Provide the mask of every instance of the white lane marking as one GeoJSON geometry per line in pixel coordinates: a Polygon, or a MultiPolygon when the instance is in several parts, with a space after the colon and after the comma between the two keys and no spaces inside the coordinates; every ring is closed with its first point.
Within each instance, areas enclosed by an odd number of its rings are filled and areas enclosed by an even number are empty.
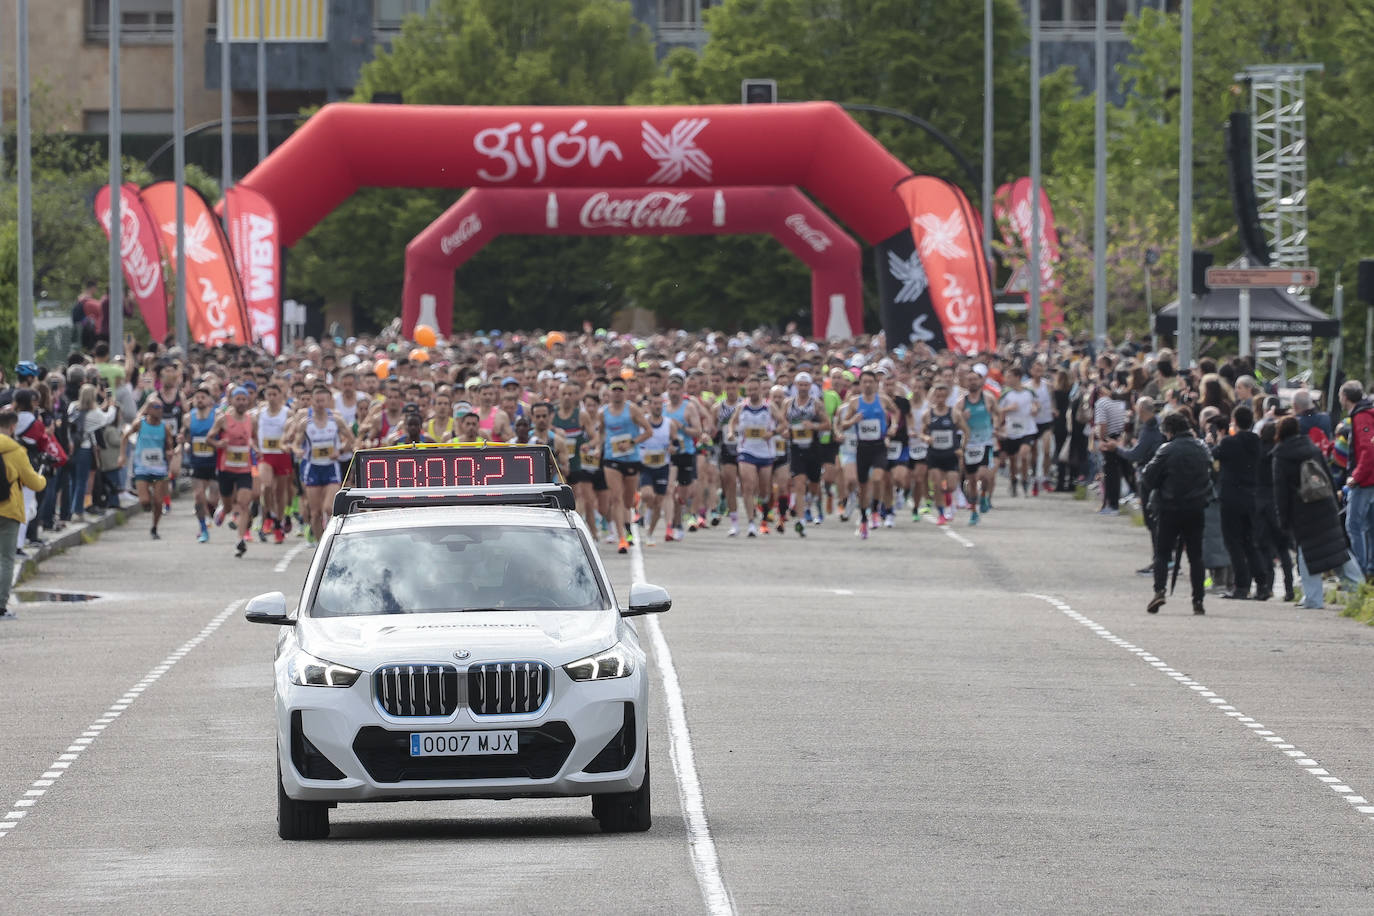
{"type": "MultiPolygon", "coordinates": [[[[706,816],[703,796],[686,717],[683,693],[666,639],[655,616],[649,614],[645,619],[666,696],[670,755],[678,783],[680,803],[683,812],[695,874],[709,914],[713,916],[734,916],[734,907],[722,875],[719,857],[706,816]]],[[[634,542],[630,549],[632,583],[646,583],[643,555],[640,547],[641,531],[636,525],[634,542]]]]}
{"type": "MultiPolygon", "coordinates": [[[[1154,656],[1137,647],[1132,647],[1129,651],[1146,662],[1155,670],[1170,676],[1177,683],[1194,689],[1202,688],[1197,695],[1206,698],[1211,707],[1246,728],[1248,734],[1260,736],[1270,747],[1279,751],[1334,792],[1354,805],[1364,805],[1365,799],[1338,777],[1333,776],[1314,758],[1267,730],[1259,731],[1263,726],[1241,712],[1211,691],[1184,675],[1178,673],[1154,656]]],[[[1059,598],[1035,593],[1022,593],[1026,596],[1047,602],[1071,619],[1112,643],[1118,639],[1099,624],[1076,611],[1059,598]]],[[[1368,812],[1357,806],[1358,813],[1374,815],[1374,806],[1368,812]]]]}
{"type": "Polygon", "coordinates": [[[286,571],[290,563],[305,550],[311,546],[308,542],[303,541],[292,548],[274,565],[274,571],[280,573],[286,571]]]}
{"type": "Polygon", "coordinates": [[[843,596],[850,596],[854,595],[854,591],[849,589],[829,589],[833,594],[843,596]]]}
{"type": "Polygon", "coordinates": [[[943,526],[939,526],[935,515],[927,515],[925,519],[940,528],[946,536],[950,537],[966,548],[974,548],[976,544],[959,534],[953,528],[953,521],[949,521],[943,526]]]}
{"type": "Polygon", "coordinates": [[[36,788],[28,790],[11,805],[14,809],[5,814],[0,824],[0,838],[6,837],[29,811],[20,809],[33,809],[39,799],[49,792],[55,780],[62,776],[84,751],[92,747],[96,737],[135,700],[183,657],[219,628],[240,606],[241,602],[235,601],[218,613],[202,630],[154,667],[139,681],[134,689],[122,695],[119,701],[83,730],[83,737],[77,739],[45,769],[40,778],[31,784],[36,788]]]}

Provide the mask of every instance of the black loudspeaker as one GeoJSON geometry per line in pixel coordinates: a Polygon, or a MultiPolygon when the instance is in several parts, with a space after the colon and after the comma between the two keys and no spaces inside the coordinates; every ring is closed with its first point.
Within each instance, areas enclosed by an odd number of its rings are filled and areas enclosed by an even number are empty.
{"type": "Polygon", "coordinates": [[[1195,295],[1202,296],[1209,292],[1209,288],[1206,282],[1206,270],[1214,264],[1214,254],[1209,251],[1192,251],[1192,290],[1195,295]]]}
{"type": "Polygon", "coordinates": [[[1374,305],[1374,259],[1364,259],[1359,262],[1358,269],[1357,297],[1361,301],[1368,304],[1374,305]]]}
{"type": "Polygon", "coordinates": [[[1231,196],[1241,243],[1246,254],[1260,266],[1269,265],[1268,241],[1259,219],[1257,202],[1254,191],[1251,152],[1251,125],[1249,113],[1233,111],[1228,118],[1226,130],[1226,144],[1231,196]]]}

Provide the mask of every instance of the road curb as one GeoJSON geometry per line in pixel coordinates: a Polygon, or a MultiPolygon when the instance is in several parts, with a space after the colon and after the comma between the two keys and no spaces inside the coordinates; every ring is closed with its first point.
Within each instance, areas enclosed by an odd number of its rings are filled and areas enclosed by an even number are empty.
{"type": "MultiPolygon", "coordinates": [[[[136,503],[113,510],[107,510],[104,514],[81,523],[69,523],[63,531],[43,532],[47,536],[43,545],[37,548],[23,547],[27,556],[16,558],[12,588],[34,576],[42,563],[73,548],[96,541],[103,532],[128,523],[131,517],[141,512],[136,503]]],[[[175,493],[180,494],[190,491],[190,478],[180,478],[176,484],[175,493]]],[[[125,492],[120,492],[121,500],[132,498],[125,492]]]]}

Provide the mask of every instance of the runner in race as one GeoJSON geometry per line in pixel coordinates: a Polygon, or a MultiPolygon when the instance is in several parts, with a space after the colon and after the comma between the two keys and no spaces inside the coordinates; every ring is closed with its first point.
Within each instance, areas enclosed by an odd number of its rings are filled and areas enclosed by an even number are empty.
{"type": "Polygon", "coordinates": [[[456,424],[453,412],[452,398],[449,392],[445,390],[436,392],[433,401],[432,415],[424,424],[424,432],[432,441],[440,443],[451,442],[456,432],[456,424]]]}
{"type": "MultiPolygon", "coordinates": [[[[247,549],[246,538],[250,530],[254,483],[252,472],[252,445],[256,439],[256,420],[249,411],[251,397],[247,388],[238,386],[231,391],[230,408],[218,416],[208,436],[209,443],[219,451],[218,474],[222,513],[231,507],[232,514],[230,528],[239,531],[240,537],[236,547],[236,556],[241,558],[247,549]]],[[[216,514],[217,524],[222,520],[222,514],[216,514]]]]}
{"type": "Polygon", "coordinates": [[[193,497],[199,529],[198,542],[205,543],[209,541],[208,525],[219,500],[216,478],[217,470],[216,450],[208,438],[216,420],[211,392],[207,387],[199,387],[192,396],[192,408],[183,416],[182,433],[182,446],[188,453],[187,463],[191,472],[193,497]]]}
{"type": "Polygon", "coordinates": [[[697,405],[685,396],[686,374],[679,369],[673,369],[666,383],[666,402],[663,409],[664,415],[675,422],[683,446],[672,454],[673,471],[669,493],[670,517],[664,541],[681,540],[685,534],[682,522],[684,513],[689,517],[690,530],[695,531],[698,526],[698,519],[692,509],[701,503],[697,473],[697,439],[701,434],[701,424],[697,405]]]}
{"type": "Polygon", "coordinates": [[[887,440],[892,429],[896,408],[890,398],[879,393],[877,374],[865,368],[860,375],[859,393],[847,401],[841,409],[839,423],[841,430],[853,429],[855,433],[855,478],[858,488],[860,519],[856,534],[866,540],[870,534],[869,512],[873,494],[881,487],[887,468],[887,440]]]}
{"type": "Polygon", "coordinates": [[[1035,459],[1036,466],[1031,469],[1036,478],[1033,487],[1033,493],[1037,495],[1042,489],[1047,492],[1054,486],[1049,474],[1054,467],[1053,440],[1052,431],[1056,414],[1051,381],[1046,372],[1046,359],[1041,355],[1032,362],[1029,369],[1030,377],[1028,386],[1036,398],[1036,415],[1037,439],[1035,459]]]}
{"type": "MultiPolygon", "coordinates": [[[[675,420],[665,414],[663,397],[645,397],[643,404],[650,434],[639,442],[640,461],[642,468],[639,477],[641,513],[647,521],[645,529],[645,546],[655,546],[654,532],[659,521],[664,516],[664,502],[668,492],[675,444],[680,440],[681,428],[675,420]]],[[[670,542],[675,539],[670,525],[665,540],[670,542]]]]}
{"type": "Polygon", "coordinates": [[[913,382],[909,402],[908,427],[909,433],[908,442],[912,512],[912,521],[919,521],[921,515],[929,511],[930,500],[928,455],[929,447],[923,434],[925,417],[929,409],[929,403],[926,398],[926,381],[918,376],[913,382]]]}
{"type": "Polygon", "coordinates": [[[265,403],[256,410],[257,435],[259,498],[262,511],[261,536],[264,542],[270,534],[278,545],[284,541],[288,523],[286,510],[291,500],[293,481],[293,460],[287,445],[287,429],[291,414],[285,403],[281,385],[271,381],[264,390],[265,403]]]}
{"type": "MultiPolygon", "coordinates": [[[[772,443],[774,456],[770,476],[771,489],[760,497],[763,504],[763,515],[762,522],[766,529],[782,534],[786,531],[790,499],[790,484],[788,438],[788,429],[785,422],[775,427],[772,443]],[[772,513],[774,505],[778,511],[775,518],[772,513]]],[[[771,386],[768,393],[768,402],[778,415],[785,418],[788,392],[782,383],[771,386]]]]}
{"type": "Polygon", "coordinates": [[[891,373],[884,373],[880,389],[891,399],[896,409],[896,416],[893,433],[887,441],[888,470],[882,492],[882,525],[891,529],[895,524],[895,514],[910,485],[910,452],[909,448],[910,428],[910,399],[903,394],[906,390],[891,373]]]}
{"type": "Polygon", "coordinates": [[[953,496],[958,487],[960,467],[958,447],[961,436],[966,443],[970,435],[967,423],[962,414],[949,406],[950,384],[943,378],[937,378],[930,392],[931,404],[924,417],[923,437],[928,447],[927,458],[931,485],[939,492],[936,525],[946,525],[953,515],[953,496]]]}
{"type": "Polygon", "coordinates": [[[995,430],[1000,426],[1001,412],[984,389],[983,375],[972,370],[966,376],[968,389],[959,402],[958,411],[966,427],[963,452],[965,495],[971,509],[970,525],[977,525],[982,515],[990,510],[992,491],[996,473],[994,452],[996,447],[995,430]]]}
{"type": "MultiPolygon", "coordinates": [[[[747,537],[756,537],[761,529],[755,522],[755,513],[767,508],[763,504],[771,490],[771,480],[774,455],[772,440],[776,430],[786,425],[782,411],[764,400],[762,393],[763,382],[755,375],[745,380],[745,397],[729,420],[730,440],[738,442],[738,470],[747,519],[747,537]]],[[[766,521],[762,529],[767,534],[766,521]]]]}
{"type": "Polygon", "coordinates": [[[717,404],[715,418],[719,442],[719,464],[721,483],[722,505],[714,520],[719,521],[719,512],[728,512],[730,523],[729,536],[733,537],[739,535],[738,520],[738,503],[737,494],[739,475],[738,441],[732,421],[743,402],[740,396],[739,378],[732,374],[725,379],[724,397],[717,404]]]}
{"type": "MultiPolygon", "coordinates": [[[[171,454],[174,450],[175,438],[163,419],[163,402],[154,396],[145,404],[143,413],[133,422],[123,438],[125,450],[132,442],[133,473],[138,501],[143,511],[152,513],[151,539],[159,540],[158,527],[167,494],[171,454]]],[[[125,464],[122,450],[119,466],[125,464]]]]}
{"type": "MultiPolygon", "coordinates": [[[[174,364],[163,365],[158,374],[158,388],[155,397],[149,400],[156,399],[162,405],[163,421],[174,442],[179,440],[184,412],[184,405],[180,388],[181,372],[174,364]]],[[[182,464],[181,449],[174,449],[169,458],[168,475],[170,480],[176,480],[180,475],[182,464]]],[[[170,512],[171,507],[172,489],[169,484],[163,501],[164,512],[170,512]]]]}
{"type": "Polygon", "coordinates": [[[568,444],[563,432],[552,423],[554,404],[544,401],[539,401],[532,404],[529,409],[530,429],[525,443],[545,445],[551,450],[561,475],[567,481],[570,471],[568,456],[568,444]]]}
{"type": "Polygon", "coordinates": [[[608,403],[602,407],[598,415],[598,438],[603,443],[602,466],[610,493],[610,508],[613,530],[618,536],[618,553],[626,554],[633,537],[632,516],[640,466],[639,443],[650,435],[647,419],[638,407],[627,401],[627,385],[623,379],[614,379],[608,386],[608,403]]]}
{"type": "Polygon", "coordinates": [[[1034,469],[1034,448],[1038,437],[1035,417],[1037,409],[1036,395],[1022,385],[1022,371],[1014,365],[1006,370],[1003,391],[999,400],[999,406],[1002,416],[1002,448],[1007,456],[1012,495],[1016,496],[1018,480],[1022,485],[1022,496],[1038,495],[1038,484],[1033,485],[1031,479],[1034,469]]]}
{"type": "Polygon", "coordinates": [[[791,512],[796,533],[804,538],[806,522],[820,524],[824,517],[820,494],[822,471],[823,448],[819,441],[820,434],[830,428],[824,404],[815,394],[811,376],[806,372],[799,372],[794,379],[796,394],[786,402],[784,411],[790,444],[789,465],[792,500],[791,512]],[[797,519],[798,506],[803,507],[803,518],[797,519]]]}
{"type": "Polygon", "coordinates": [[[301,471],[306,494],[307,538],[311,544],[316,541],[332,513],[333,494],[339,489],[341,478],[338,467],[338,455],[354,446],[351,430],[340,424],[332,409],[333,402],[332,391],[321,382],[312,391],[312,402],[306,422],[301,425],[291,448],[301,463],[301,471]]]}

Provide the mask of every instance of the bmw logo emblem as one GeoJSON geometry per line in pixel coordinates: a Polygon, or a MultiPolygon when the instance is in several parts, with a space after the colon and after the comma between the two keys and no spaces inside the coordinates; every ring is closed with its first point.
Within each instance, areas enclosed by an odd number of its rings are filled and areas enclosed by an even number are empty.
{"type": "Polygon", "coordinates": [[[465,660],[469,658],[471,654],[469,650],[458,650],[453,653],[456,660],[465,660]]]}

